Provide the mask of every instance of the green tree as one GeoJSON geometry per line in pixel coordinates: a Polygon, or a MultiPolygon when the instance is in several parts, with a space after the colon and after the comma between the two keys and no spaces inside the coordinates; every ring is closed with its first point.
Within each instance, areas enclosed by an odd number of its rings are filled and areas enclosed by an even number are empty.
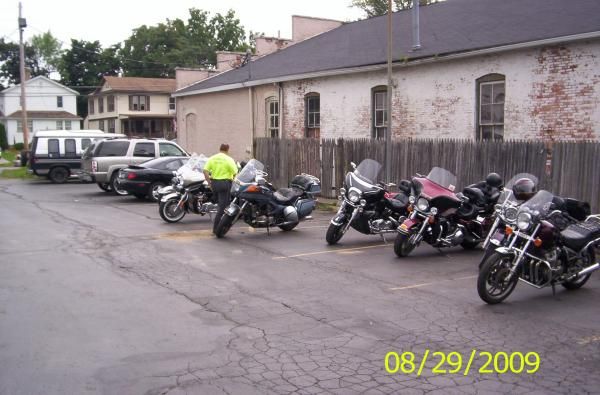
{"type": "MultiPolygon", "coordinates": [[[[6,42],[4,38],[0,38],[0,80],[4,80],[10,85],[19,84],[21,80],[20,77],[20,63],[19,44],[11,42],[6,42]]],[[[30,69],[32,78],[33,77],[40,75],[48,76],[48,70],[41,66],[36,55],[35,50],[31,45],[25,44],[24,46],[25,60],[25,66],[30,69]]]]}
{"type": "Polygon", "coordinates": [[[65,50],[60,60],[58,70],[61,76],[61,83],[76,90],[80,93],[77,104],[77,108],[78,114],[85,117],[87,114],[87,95],[93,91],[100,83],[104,75],[117,75],[121,69],[119,60],[116,55],[120,49],[119,45],[114,46],[107,49],[103,49],[98,41],[89,42],[82,40],[77,40],[71,39],[71,49],[65,50]]]}
{"type": "MultiPolygon", "coordinates": [[[[351,6],[356,7],[362,9],[366,13],[368,18],[376,16],[385,15],[388,11],[388,0],[352,0],[351,6]]],[[[412,0],[393,0],[393,11],[398,11],[408,9],[412,7],[412,0]]],[[[419,0],[421,6],[423,6],[437,3],[445,0],[419,0]]]]}
{"type": "Polygon", "coordinates": [[[38,63],[43,66],[47,70],[52,71],[56,71],[58,70],[62,52],[61,48],[63,44],[48,31],[48,32],[38,35],[34,35],[31,40],[31,44],[34,49],[38,63]]]}
{"type": "Polygon", "coordinates": [[[247,43],[245,30],[236,17],[234,11],[230,10],[224,15],[218,13],[212,17],[205,11],[193,8],[189,12],[189,17],[186,22],[180,19],[168,20],[155,26],[148,26],[144,25],[134,30],[133,34],[124,42],[123,47],[119,54],[123,63],[123,68],[126,76],[157,77],[174,77],[176,67],[216,67],[216,51],[246,51],[251,46],[247,43]]]}

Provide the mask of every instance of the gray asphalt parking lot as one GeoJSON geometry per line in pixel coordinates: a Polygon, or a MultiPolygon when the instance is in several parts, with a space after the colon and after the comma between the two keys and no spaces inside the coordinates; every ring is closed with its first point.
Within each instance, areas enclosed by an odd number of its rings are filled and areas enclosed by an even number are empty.
{"type": "Polygon", "coordinates": [[[478,298],[475,284],[480,251],[438,250],[424,245],[406,259],[396,259],[390,242],[350,231],[335,248],[325,245],[324,234],[332,213],[316,211],[314,220],[303,223],[293,232],[254,230],[238,223],[224,240],[212,237],[210,219],[189,214],[181,223],[167,224],[160,219],[156,205],[104,193],[93,184],[69,183],[57,186],[43,181],[0,181],[0,217],[3,221],[0,249],[0,394],[54,393],[228,393],[232,394],[265,393],[597,393],[600,386],[600,318],[598,314],[600,278],[597,274],[578,292],[536,290],[521,284],[504,304],[489,307],[478,298]],[[533,375],[535,357],[531,353],[522,373],[504,372],[503,353],[519,358],[533,352],[539,354],[539,367],[533,375]],[[395,351],[403,365],[396,367],[395,351]]]}

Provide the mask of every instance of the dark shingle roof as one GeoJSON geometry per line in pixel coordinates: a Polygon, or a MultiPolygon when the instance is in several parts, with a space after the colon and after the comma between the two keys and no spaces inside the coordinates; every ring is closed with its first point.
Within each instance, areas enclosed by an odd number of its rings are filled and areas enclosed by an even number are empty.
{"type": "Polygon", "coordinates": [[[162,93],[171,93],[175,91],[176,87],[176,79],[158,78],[126,77],[104,76],[105,83],[110,87],[110,91],[129,92],[139,92],[162,93]]]}
{"type": "MultiPolygon", "coordinates": [[[[600,0],[447,0],[441,3],[420,8],[421,44],[422,50],[412,52],[412,13],[408,11],[396,12],[393,16],[393,55],[395,62],[471,51],[600,31],[600,0]]],[[[304,74],[387,63],[387,15],[346,24],[340,27],[256,60],[241,68],[227,72],[178,90],[176,94],[185,93],[232,84],[304,74]]]]}
{"type": "MultiPolygon", "coordinates": [[[[70,113],[66,111],[27,111],[27,117],[30,119],[82,119],[74,114],[70,113]]],[[[14,119],[22,119],[22,112],[23,111],[19,110],[7,116],[7,118],[14,119]]]]}

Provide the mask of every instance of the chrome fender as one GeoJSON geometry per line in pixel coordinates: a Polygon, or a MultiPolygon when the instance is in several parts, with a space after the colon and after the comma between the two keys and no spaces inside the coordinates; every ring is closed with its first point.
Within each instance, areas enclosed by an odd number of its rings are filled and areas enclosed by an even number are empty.
{"type": "Polygon", "coordinates": [[[181,195],[179,193],[173,192],[175,193],[170,193],[166,195],[162,196],[161,201],[161,202],[165,202],[171,199],[175,198],[178,200],[179,200],[181,195]]]}

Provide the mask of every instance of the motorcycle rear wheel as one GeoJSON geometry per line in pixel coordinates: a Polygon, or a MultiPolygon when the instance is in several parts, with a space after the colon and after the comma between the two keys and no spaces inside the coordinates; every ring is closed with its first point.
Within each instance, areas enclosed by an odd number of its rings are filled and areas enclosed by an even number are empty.
{"type": "Polygon", "coordinates": [[[179,199],[175,198],[171,198],[165,202],[161,201],[159,205],[159,213],[161,217],[165,222],[170,223],[174,223],[179,221],[185,217],[186,213],[185,209],[178,206],[179,199]]]}
{"type": "Polygon", "coordinates": [[[344,224],[339,225],[335,225],[330,223],[326,233],[326,240],[329,245],[333,245],[337,243],[343,237],[344,233],[344,224]]]}
{"type": "MultiPolygon", "coordinates": [[[[566,281],[560,284],[568,290],[575,290],[581,288],[590,278],[592,273],[588,273],[588,274],[574,279],[570,281],[566,281]]],[[[595,253],[592,246],[583,257],[587,257],[587,264],[592,265],[595,261],[595,253]]]]}
{"type": "Polygon", "coordinates": [[[402,233],[398,233],[394,243],[394,251],[398,257],[405,257],[409,255],[413,250],[417,246],[410,241],[411,236],[402,233]]]}
{"type": "Polygon", "coordinates": [[[505,279],[510,272],[510,267],[513,257],[494,253],[487,258],[480,269],[477,282],[477,288],[480,298],[488,304],[496,304],[500,303],[512,293],[516,286],[518,279],[517,273],[515,273],[508,283],[505,279]]]}
{"type": "Polygon", "coordinates": [[[226,214],[224,214],[219,222],[215,231],[215,234],[217,238],[221,238],[225,236],[228,232],[233,224],[234,218],[226,214]]]}

